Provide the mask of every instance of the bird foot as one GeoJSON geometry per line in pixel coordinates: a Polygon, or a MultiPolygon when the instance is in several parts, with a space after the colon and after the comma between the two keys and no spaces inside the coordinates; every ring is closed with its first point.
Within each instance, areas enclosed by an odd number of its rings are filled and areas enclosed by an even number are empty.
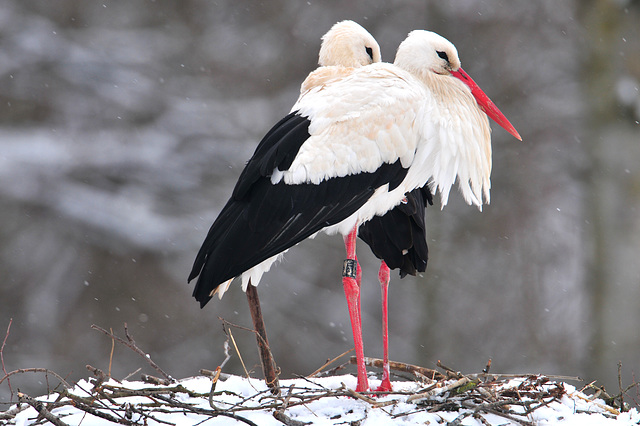
{"type": "Polygon", "coordinates": [[[390,392],[392,391],[392,387],[390,382],[389,379],[383,379],[381,384],[378,388],[374,389],[379,392],[390,392]]]}

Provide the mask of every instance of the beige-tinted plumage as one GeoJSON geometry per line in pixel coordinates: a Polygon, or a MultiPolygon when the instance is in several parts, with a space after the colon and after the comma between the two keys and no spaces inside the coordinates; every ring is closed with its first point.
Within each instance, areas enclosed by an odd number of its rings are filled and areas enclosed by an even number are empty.
{"type": "MultiPolygon", "coordinates": [[[[381,53],[379,45],[373,36],[364,28],[354,21],[346,20],[334,24],[330,30],[321,37],[322,41],[319,56],[319,68],[309,74],[302,84],[300,89],[301,97],[306,93],[312,90],[321,90],[324,85],[332,81],[344,78],[357,68],[381,61],[381,53]]],[[[242,276],[242,287],[245,291],[250,280],[255,286],[260,282],[261,276],[285,253],[283,252],[258,265],[242,276]]],[[[211,295],[217,295],[221,299],[234,279],[230,279],[214,289],[211,295]]]]}
{"type": "Polygon", "coordinates": [[[330,81],[336,79],[343,78],[357,68],[382,61],[380,48],[376,40],[368,31],[358,24],[348,19],[337,23],[323,36],[320,50],[318,63],[320,67],[310,74],[301,85],[301,95],[314,88],[320,87],[330,81]]]}
{"type": "Polygon", "coordinates": [[[404,193],[429,183],[440,193],[443,206],[447,204],[450,190],[457,179],[465,202],[480,207],[489,200],[491,160],[490,129],[486,115],[480,108],[466,85],[450,73],[461,68],[455,47],[443,37],[429,31],[413,31],[399,47],[394,64],[381,63],[354,70],[343,78],[329,81],[320,90],[304,93],[293,108],[311,119],[310,137],[301,148],[289,170],[273,173],[272,182],[282,179],[287,183],[315,182],[365,171],[371,172],[384,163],[391,163],[398,159],[409,169],[406,180],[390,195],[382,189],[347,223],[342,223],[336,231],[342,233],[357,222],[361,223],[375,214],[382,214],[402,200],[404,193]]]}
{"type": "Polygon", "coordinates": [[[380,48],[376,40],[368,31],[358,24],[350,20],[347,20],[336,23],[322,38],[322,42],[319,54],[319,65],[326,66],[358,67],[381,61],[381,55],[380,48]]]}

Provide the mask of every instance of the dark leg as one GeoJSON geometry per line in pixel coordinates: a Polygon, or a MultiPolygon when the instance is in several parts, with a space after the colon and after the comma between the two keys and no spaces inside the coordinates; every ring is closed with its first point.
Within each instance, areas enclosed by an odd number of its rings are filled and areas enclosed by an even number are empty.
{"type": "Polygon", "coordinates": [[[253,322],[260,355],[263,372],[267,385],[273,394],[278,394],[280,391],[276,369],[276,365],[269,347],[266,330],[261,311],[260,302],[258,297],[257,288],[249,282],[246,293],[253,322]]]}

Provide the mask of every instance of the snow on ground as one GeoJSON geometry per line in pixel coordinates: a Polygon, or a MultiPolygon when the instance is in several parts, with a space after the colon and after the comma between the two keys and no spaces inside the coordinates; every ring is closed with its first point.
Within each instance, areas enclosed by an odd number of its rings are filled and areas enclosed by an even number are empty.
{"type": "MultiPolygon", "coordinates": [[[[203,376],[181,380],[176,383],[164,386],[138,382],[109,380],[103,383],[82,380],[70,389],[31,400],[31,405],[23,403],[21,412],[14,406],[9,410],[15,417],[5,420],[6,424],[18,426],[47,423],[39,418],[35,406],[58,426],[68,425],[97,426],[124,424],[189,426],[203,424],[208,426],[236,424],[263,425],[358,425],[362,426],[385,425],[437,425],[442,424],[465,425],[629,425],[640,424],[640,414],[635,408],[621,413],[601,399],[586,395],[567,383],[550,381],[543,376],[533,376],[477,383],[456,388],[456,379],[445,380],[429,384],[406,381],[393,383],[393,392],[389,394],[361,396],[349,390],[355,388],[356,378],[350,375],[322,378],[281,380],[281,395],[273,396],[262,380],[223,375],[216,383],[212,393],[212,378],[203,376]],[[282,415],[279,422],[273,415],[278,411],[282,415]]],[[[380,383],[371,380],[372,389],[380,383]]],[[[23,396],[23,402],[30,397],[23,396]]]]}

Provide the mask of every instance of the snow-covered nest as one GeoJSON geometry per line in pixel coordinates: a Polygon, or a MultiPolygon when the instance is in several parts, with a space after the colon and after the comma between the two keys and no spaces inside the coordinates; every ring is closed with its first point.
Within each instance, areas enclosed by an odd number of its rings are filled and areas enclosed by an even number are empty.
{"type": "MultiPolygon", "coordinates": [[[[622,412],[601,399],[591,386],[578,391],[573,385],[538,375],[520,377],[488,374],[456,375],[447,371],[439,381],[421,377],[413,381],[393,381],[393,392],[385,394],[375,393],[359,394],[355,392],[356,378],[351,375],[316,378],[299,378],[280,381],[280,393],[275,396],[262,380],[223,374],[189,378],[165,384],[151,384],[147,375],[145,381],[125,381],[93,379],[80,381],[74,386],[37,398],[19,394],[20,403],[0,415],[0,422],[13,425],[26,425],[52,423],[57,426],[72,425],[90,426],[112,424],[137,425],[209,425],[226,424],[269,425],[413,425],[418,424],[485,425],[544,425],[548,424],[581,425],[623,425],[640,424],[640,414],[635,408],[622,412]]],[[[371,379],[372,388],[379,382],[371,379]]]]}
{"type": "MultiPolygon", "coordinates": [[[[176,380],[161,369],[135,342],[125,325],[126,340],[96,325],[92,327],[136,352],[164,378],[143,374],[140,381],[115,380],[96,367],[86,366],[96,376],[71,385],[56,373],[45,369],[31,368],[6,372],[3,358],[1,384],[14,375],[24,373],[46,373],[48,387],[50,376],[58,379],[58,385],[46,395],[35,398],[17,391],[18,403],[0,414],[0,423],[9,425],[104,426],[113,424],[132,425],[176,425],[180,426],[230,424],[263,425],[396,425],[438,424],[457,425],[541,425],[552,424],[575,425],[625,425],[640,424],[640,413],[623,401],[628,389],[637,388],[637,382],[613,397],[591,383],[579,389],[565,382],[580,379],[560,376],[500,374],[489,373],[491,361],[480,374],[462,374],[438,362],[438,370],[392,361],[389,366],[400,380],[392,382],[393,392],[355,392],[357,379],[353,375],[343,374],[345,365],[355,362],[355,358],[330,370],[324,369],[351,351],[329,361],[311,376],[284,380],[274,378],[270,388],[263,380],[222,373],[222,369],[230,357],[228,340],[224,346],[227,358],[216,371],[200,370],[201,376],[176,380]]],[[[380,368],[382,360],[364,358],[368,366],[380,368]]],[[[371,375],[369,383],[373,390],[381,382],[371,375]]]]}

